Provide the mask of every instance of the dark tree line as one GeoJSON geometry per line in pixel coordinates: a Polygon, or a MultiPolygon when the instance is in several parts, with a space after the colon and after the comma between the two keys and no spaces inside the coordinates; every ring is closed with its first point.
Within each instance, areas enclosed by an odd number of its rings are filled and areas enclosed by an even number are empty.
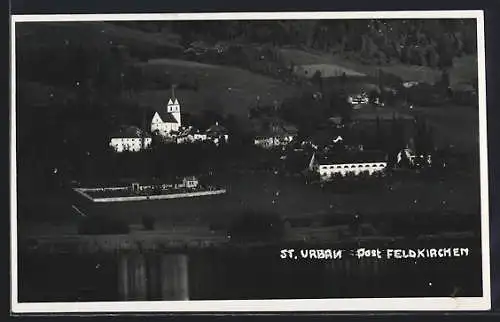
{"type": "Polygon", "coordinates": [[[428,19],[424,20],[378,19],[367,19],[365,20],[315,20],[293,21],[210,21],[170,22],[156,22],[152,28],[149,24],[138,24],[130,26],[147,32],[149,28],[155,32],[165,29],[179,34],[186,43],[201,39],[214,42],[222,40],[244,43],[255,43],[277,45],[291,45],[321,50],[334,53],[354,55],[363,61],[383,63],[397,61],[407,64],[446,68],[452,66],[453,58],[468,54],[476,53],[476,25],[474,19],[428,19]]]}

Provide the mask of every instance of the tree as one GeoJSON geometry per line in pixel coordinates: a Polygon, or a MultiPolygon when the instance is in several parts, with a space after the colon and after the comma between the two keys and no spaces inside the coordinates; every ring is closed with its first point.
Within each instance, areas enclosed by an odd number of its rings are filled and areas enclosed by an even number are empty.
{"type": "Polygon", "coordinates": [[[450,86],[450,76],[448,71],[443,69],[441,78],[440,83],[440,85],[443,90],[447,90],[450,86]]]}
{"type": "Polygon", "coordinates": [[[435,68],[433,67],[438,67],[439,62],[440,58],[435,48],[436,47],[430,46],[427,51],[427,61],[429,66],[435,68]]]}
{"type": "Polygon", "coordinates": [[[316,70],[312,78],[313,83],[317,84],[318,87],[320,92],[323,93],[323,83],[322,74],[320,70],[316,70]]]}

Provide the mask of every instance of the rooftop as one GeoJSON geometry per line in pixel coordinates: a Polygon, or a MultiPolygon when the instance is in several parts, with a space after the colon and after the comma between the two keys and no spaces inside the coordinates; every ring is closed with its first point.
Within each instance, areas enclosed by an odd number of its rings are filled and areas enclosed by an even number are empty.
{"type": "Polygon", "coordinates": [[[148,133],[145,132],[139,128],[135,126],[123,126],[118,129],[118,130],[114,131],[111,135],[112,138],[135,138],[150,137],[148,133]]]}
{"type": "Polygon", "coordinates": [[[163,122],[168,123],[178,123],[174,116],[173,117],[172,113],[167,112],[165,108],[164,108],[157,111],[163,122]]]}
{"type": "Polygon", "coordinates": [[[213,125],[208,129],[206,130],[207,134],[225,134],[228,132],[226,128],[222,126],[217,123],[213,125]]]}
{"type": "Polygon", "coordinates": [[[335,152],[316,154],[315,159],[318,164],[335,164],[354,163],[377,162],[386,162],[386,154],[380,151],[343,151],[341,152],[335,152]]]}

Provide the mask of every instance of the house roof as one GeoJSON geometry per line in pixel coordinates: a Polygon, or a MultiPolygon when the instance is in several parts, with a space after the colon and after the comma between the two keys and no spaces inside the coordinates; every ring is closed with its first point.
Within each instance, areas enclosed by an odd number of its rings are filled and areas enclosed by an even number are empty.
{"type": "Polygon", "coordinates": [[[326,153],[316,154],[315,157],[316,162],[321,165],[334,164],[356,163],[375,162],[386,162],[386,154],[380,151],[346,151],[344,152],[340,152],[326,153]]]}
{"type": "Polygon", "coordinates": [[[225,134],[227,133],[227,129],[221,125],[215,124],[216,125],[212,125],[209,129],[206,130],[207,134],[225,134]]]}
{"type": "Polygon", "coordinates": [[[117,130],[113,132],[112,131],[111,137],[114,138],[135,138],[150,137],[149,134],[143,131],[139,128],[135,126],[122,126],[117,130]]]}

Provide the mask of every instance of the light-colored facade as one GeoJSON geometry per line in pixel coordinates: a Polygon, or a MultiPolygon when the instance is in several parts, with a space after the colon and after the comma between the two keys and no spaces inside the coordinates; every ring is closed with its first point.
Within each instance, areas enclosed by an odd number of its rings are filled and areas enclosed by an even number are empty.
{"type": "Polygon", "coordinates": [[[109,146],[116,152],[138,152],[142,150],[150,148],[152,141],[151,136],[144,132],[139,128],[135,126],[123,126],[110,136],[109,146]]]}
{"type": "Polygon", "coordinates": [[[110,142],[110,146],[117,152],[138,152],[145,149],[150,148],[152,140],[150,137],[142,138],[124,138],[120,137],[118,138],[111,138],[110,142]]]}
{"type": "Polygon", "coordinates": [[[222,126],[221,127],[217,121],[216,124],[212,126],[204,132],[202,133],[198,130],[190,127],[184,130],[177,134],[176,138],[176,143],[180,144],[184,143],[207,142],[211,142],[217,145],[223,143],[227,143],[229,139],[229,135],[227,133],[227,129],[222,126]]]}
{"type": "Polygon", "coordinates": [[[156,132],[165,137],[169,135],[174,132],[178,132],[182,126],[181,113],[180,109],[181,109],[178,99],[174,98],[169,100],[166,109],[156,112],[153,116],[151,124],[151,132],[154,133],[156,132]]]}
{"type": "Polygon", "coordinates": [[[322,179],[327,180],[336,175],[340,175],[344,176],[349,175],[359,175],[363,173],[367,173],[368,175],[372,175],[377,172],[383,171],[387,166],[387,162],[367,162],[365,163],[356,163],[334,164],[323,164],[319,165],[317,171],[322,179]]]}
{"type": "Polygon", "coordinates": [[[281,135],[279,136],[259,136],[254,138],[254,145],[267,149],[286,146],[293,141],[294,137],[293,135],[281,135]]]}
{"type": "Polygon", "coordinates": [[[309,164],[309,170],[318,173],[321,181],[327,181],[331,180],[336,176],[345,176],[352,175],[357,176],[363,174],[371,175],[382,172],[386,169],[388,164],[387,161],[381,158],[375,158],[371,160],[356,161],[354,158],[351,162],[323,159],[319,160],[314,153],[309,164]]]}
{"type": "Polygon", "coordinates": [[[198,179],[195,177],[184,177],[183,179],[182,186],[186,188],[194,188],[198,187],[199,183],[198,179]]]}

